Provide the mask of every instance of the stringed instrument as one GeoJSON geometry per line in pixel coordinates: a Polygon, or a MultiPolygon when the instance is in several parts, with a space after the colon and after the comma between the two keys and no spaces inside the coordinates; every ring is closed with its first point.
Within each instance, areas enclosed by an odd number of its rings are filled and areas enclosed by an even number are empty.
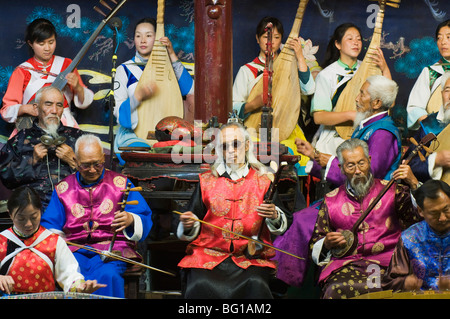
{"type": "MultiPolygon", "coordinates": [[[[249,258],[259,258],[259,257],[263,250],[264,246],[260,244],[261,240],[260,239],[263,228],[263,225],[261,224],[257,235],[252,237],[254,240],[248,242],[247,248],[244,254],[249,258]]],[[[277,187],[281,178],[281,174],[285,166],[287,166],[287,162],[282,162],[274,176],[274,179],[271,184],[268,193],[267,198],[264,199],[264,203],[272,203],[277,187]]]]}
{"type": "MultiPolygon", "coordinates": [[[[342,233],[347,243],[344,247],[336,247],[330,250],[333,256],[339,258],[348,256],[354,254],[358,246],[358,234],[359,228],[362,223],[372,210],[378,203],[395,181],[393,177],[385,186],[375,199],[371,202],[367,208],[361,215],[358,219],[353,226],[351,230],[343,230],[342,233]]],[[[415,148],[409,155],[405,161],[400,161],[401,163],[408,164],[412,158],[421,153],[419,152],[423,149],[427,150],[427,152],[432,152],[424,145],[426,145],[436,139],[436,136],[432,133],[425,135],[415,148]]]]}
{"type": "MultiPolygon", "coordinates": [[[[124,212],[126,205],[137,205],[140,203],[137,201],[128,201],[128,197],[130,192],[135,191],[142,191],[142,187],[131,187],[132,183],[128,183],[126,188],[120,191],[124,193],[124,195],[122,200],[123,201],[119,203],[120,205],[120,212],[124,212]]],[[[106,256],[112,253],[113,253],[113,247],[117,236],[117,232],[113,229],[112,228],[113,234],[109,247],[108,251],[106,251],[106,254],[101,256],[101,260],[105,261],[109,258],[106,256]]]]}
{"type": "MultiPolygon", "coordinates": [[[[116,5],[113,9],[103,0],[99,2],[109,10],[111,10],[109,14],[107,15],[97,7],[94,6],[94,9],[105,17],[100,23],[96,29],[66,69],[57,75],[51,86],[57,88],[62,91],[67,84],[66,76],[74,71],[85,55],[90,47],[103,29],[109,21],[118,11],[125,3],[128,0],[122,0],[119,4],[114,0],[110,0],[116,4],[116,5]]],[[[22,116],[17,118],[15,125],[18,131],[25,128],[31,128],[34,117],[32,116],[22,116]]]]}
{"type": "MultiPolygon", "coordinates": [[[[433,113],[438,112],[442,104],[442,86],[440,83],[431,94],[430,98],[428,101],[426,108],[427,113],[429,114],[433,113]]],[[[449,64],[447,63],[442,63],[447,65],[449,64]]]]}
{"type": "MultiPolygon", "coordinates": [[[[439,133],[437,137],[438,145],[438,146],[435,151],[440,151],[445,150],[450,151],[450,125],[447,125],[445,129],[439,133]]],[[[443,173],[441,179],[443,181],[450,185],[450,169],[448,168],[444,168],[443,173]]]]}
{"type": "MultiPolygon", "coordinates": [[[[381,75],[382,73],[379,67],[372,62],[372,57],[371,57],[380,45],[382,28],[385,10],[386,5],[398,8],[401,0],[379,0],[379,10],[377,14],[373,36],[364,58],[360,66],[355,73],[351,80],[348,81],[338,100],[334,109],[335,112],[356,111],[356,105],[355,100],[359,92],[362,85],[363,85],[367,78],[373,75],[381,75]]],[[[335,126],[335,129],[342,139],[350,139],[353,133],[353,123],[348,123],[346,122],[335,126]]]]}
{"type": "Polygon", "coordinates": [[[155,127],[159,121],[168,116],[175,116],[183,118],[184,114],[184,109],[183,100],[177,79],[175,75],[167,49],[158,39],[165,36],[164,25],[164,20],[165,0],[158,0],[157,17],[157,25],[154,45],[149,59],[137,85],[136,90],[143,86],[147,86],[154,81],[157,86],[157,92],[148,99],[141,102],[138,108],[138,124],[134,131],[138,137],[147,140],[152,134],[148,134],[155,131],[155,127]]]}
{"type": "MultiPolygon", "coordinates": [[[[272,95],[273,119],[273,128],[279,129],[279,140],[285,140],[290,136],[297,124],[298,117],[300,113],[301,101],[301,92],[298,73],[298,65],[294,50],[285,45],[278,56],[273,63],[272,95]]],[[[297,10],[293,25],[287,41],[298,38],[305,10],[308,0],[301,0],[297,10]]],[[[261,125],[261,108],[251,113],[244,123],[247,128],[253,128],[258,136],[261,125]]],[[[252,100],[263,93],[263,80],[262,77],[252,89],[248,98],[248,102],[252,100]]]]}

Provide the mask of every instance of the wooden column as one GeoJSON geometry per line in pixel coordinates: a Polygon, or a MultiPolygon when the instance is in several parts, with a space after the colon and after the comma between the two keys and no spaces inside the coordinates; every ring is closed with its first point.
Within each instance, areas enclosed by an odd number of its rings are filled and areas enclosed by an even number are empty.
{"type": "Polygon", "coordinates": [[[208,121],[213,116],[217,116],[219,123],[226,123],[228,117],[228,113],[232,111],[232,85],[233,81],[232,62],[232,0],[195,0],[195,107],[194,116],[196,120],[208,121]]]}

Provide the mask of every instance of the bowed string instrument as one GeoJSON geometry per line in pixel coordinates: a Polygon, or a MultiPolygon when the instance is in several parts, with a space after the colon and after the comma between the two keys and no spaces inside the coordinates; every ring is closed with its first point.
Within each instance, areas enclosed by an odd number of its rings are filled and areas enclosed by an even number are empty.
{"type": "MultiPolygon", "coordinates": [[[[263,224],[261,224],[257,235],[250,237],[254,240],[249,241],[245,254],[249,259],[254,258],[259,258],[264,248],[262,244],[261,236],[263,228],[263,224]]],[[[274,179],[270,186],[267,196],[264,200],[264,203],[271,204],[273,200],[277,187],[281,178],[281,173],[285,166],[287,166],[287,162],[282,162],[279,167],[274,176],[274,179]]],[[[261,222],[264,223],[265,219],[261,222]]]]}
{"type": "MultiPolygon", "coordinates": [[[[304,260],[304,258],[291,253],[287,251],[266,243],[259,239],[261,232],[262,226],[259,231],[258,236],[247,236],[224,228],[197,218],[189,218],[191,219],[205,225],[218,229],[222,231],[244,239],[248,240],[248,245],[245,254],[247,258],[259,258],[259,255],[263,248],[264,247],[270,248],[301,260],[304,260]]],[[[281,175],[282,169],[288,164],[283,161],[280,166],[275,175],[274,179],[269,190],[268,195],[264,202],[271,202],[275,193],[281,175]]],[[[173,213],[180,215],[184,214],[174,210],[173,213]]]]}
{"type": "MultiPolygon", "coordinates": [[[[172,276],[176,276],[175,274],[170,272],[153,267],[136,261],[122,256],[113,251],[113,247],[117,236],[117,232],[113,228],[113,235],[109,247],[108,251],[103,251],[89,246],[78,244],[70,241],[66,241],[67,244],[93,252],[94,252],[102,256],[101,257],[102,261],[107,262],[113,259],[122,261],[131,264],[136,265],[152,270],[167,274],[172,276]]],[[[119,203],[121,207],[121,212],[123,212],[126,205],[136,205],[139,203],[137,200],[131,201],[127,201],[129,193],[133,191],[142,191],[142,187],[131,187],[131,183],[128,183],[127,187],[120,191],[124,193],[123,201],[119,203]]]]}
{"type": "MultiPolygon", "coordinates": [[[[346,241],[346,245],[343,247],[336,247],[330,250],[334,257],[340,258],[352,255],[354,254],[358,246],[358,231],[361,224],[369,214],[372,210],[378,203],[384,195],[393,184],[396,181],[392,178],[385,186],[381,191],[369,205],[365,211],[361,215],[358,219],[353,226],[351,230],[343,230],[342,233],[346,241]]],[[[418,143],[411,137],[411,141],[416,147],[403,162],[404,164],[408,164],[412,158],[418,155],[423,162],[425,158],[421,152],[422,148],[426,151],[428,156],[433,151],[424,145],[426,145],[436,139],[436,135],[432,133],[429,133],[421,139],[422,140],[418,143]]]]}

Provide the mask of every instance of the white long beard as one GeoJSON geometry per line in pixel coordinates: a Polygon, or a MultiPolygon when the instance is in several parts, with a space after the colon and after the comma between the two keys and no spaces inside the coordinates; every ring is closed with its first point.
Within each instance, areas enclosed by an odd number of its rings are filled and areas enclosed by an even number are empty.
{"type": "Polygon", "coordinates": [[[50,124],[49,123],[45,129],[43,129],[46,133],[55,138],[59,136],[59,133],[58,135],[57,131],[59,127],[59,124],[53,123],[50,124]]]}
{"type": "Polygon", "coordinates": [[[356,112],[355,121],[354,119],[353,129],[355,129],[360,125],[361,121],[362,121],[369,117],[371,113],[369,112],[371,111],[367,111],[365,112],[356,112]]]}
{"type": "MultiPolygon", "coordinates": [[[[449,107],[445,110],[444,114],[444,118],[443,120],[445,124],[449,124],[450,122],[450,106],[447,106],[449,107]]],[[[448,103],[449,105],[450,103],[450,102],[448,103]]]]}
{"type": "Polygon", "coordinates": [[[363,180],[358,183],[355,183],[356,177],[355,175],[349,182],[355,194],[358,198],[362,198],[366,196],[368,193],[373,183],[373,174],[369,172],[368,176],[365,176],[363,180]]]}

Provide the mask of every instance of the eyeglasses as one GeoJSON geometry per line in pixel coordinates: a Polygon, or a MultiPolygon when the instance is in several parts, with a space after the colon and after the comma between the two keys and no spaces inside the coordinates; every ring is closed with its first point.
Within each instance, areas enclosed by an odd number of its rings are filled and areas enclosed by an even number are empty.
{"type": "Polygon", "coordinates": [[[239,149],[242,145],[244,143],[238,140],[235,140],[227,143],[222,143],[222,147],[224,153],[225,152],[230,148],[233,148],[234,150],[239,149]]]}
{"type": "Polygon", "coordinates": [[[356,171],[356,167],[360,168],[359,169],[359,170],[363,170],[367,168],[369,164],[369,162],[365,160],[362,160],[357,163],[350,163],[344,164],[344,168],[349,172],[353,172],[356,171]]]}
{"type": "Polygon", "coordinates": [[[99,170],[104,168],[105,162],[96,162],[94,163],[82,163],[78,165],[79,169],[84,170],[82,171],[88,170],[92,167],[94,167],[95,170],[99,170]]]}

